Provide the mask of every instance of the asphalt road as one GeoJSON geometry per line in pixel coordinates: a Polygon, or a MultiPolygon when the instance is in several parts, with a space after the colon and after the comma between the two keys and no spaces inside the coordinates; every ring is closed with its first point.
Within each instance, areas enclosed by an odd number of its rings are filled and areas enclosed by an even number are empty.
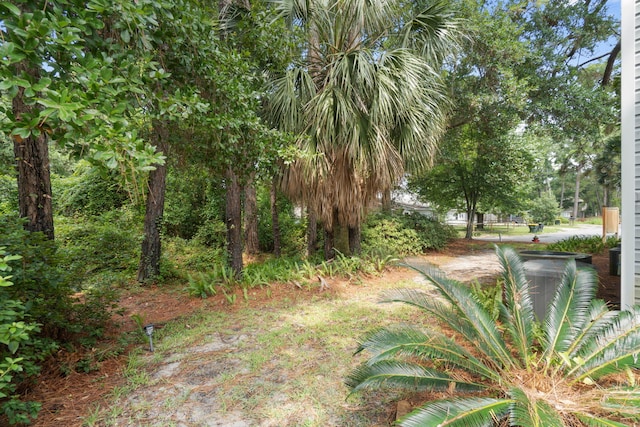
{"type": "Polygon", "coordinates": [[[572,227],[563,228],[555,232],[548,232],[544,231],[537,233],[529,233],[522,235],[485,235],[473,238],[477,240],[499,242],[531,242],[534,235],[538,236],[540,243],[551,243],[566,239],[572,236],[591,236],[593,235],[602,236],[602,225],[578,224],[572,227]]]}

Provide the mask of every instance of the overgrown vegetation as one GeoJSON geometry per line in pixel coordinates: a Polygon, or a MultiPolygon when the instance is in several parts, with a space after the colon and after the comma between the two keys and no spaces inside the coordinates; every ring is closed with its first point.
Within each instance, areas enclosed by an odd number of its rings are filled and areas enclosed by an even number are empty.
{"type": "Polygon", "coordinates": [[[640,367],[637,356],[640,351],[640,312],[637,306],[627,311],[610,311],[603,301],[595,299],[598,278],[592,270],[576,268],[576,261],[569,261],[543,322],[536,321],[529,284],[525,276],[523,263],[512,248],[497,248],[497,253],[504,270],[502,277],[504,284],[498,322],[493,319],[491,311],[481,305],[468,286],[446,278],[434,271],[423,271],[424,276],[432,287],[426,289],[398,289],[385,294],[384,301],[405,303],[420,309],[426,314],[420,325],[403,325],[375,330],[361,339],[358,352],[367,351],[369,359],[349,375],[347,382],[353,391],[399,388],[413,391],[436,390],[454,390],[455,397],[429,401],[398,421],[401,426],[500,426],[505,425],[558,427],[571,426],[625,426],[628,421],[640,419],[640,396],[631,370],[640,367]],[[442,332],[429,327],[435,317],[443,326],[442,332]],[[611,380],[611,375],[622,374],[611,380]]]}
{"type": "MultiPolygon", "coordinates": [[[[24,230],[21,220],[3,215],[0,219],[0,245],[2,249],[0,267],[3,277],[0,286],[0,379],[0,401],[2,412],[10,424],[25,423],[36,416],[39,407],[38,403],[21,400],[19,391],[27,389],[39,372],[42,362],[56,350],[64,345],[68,348],[75,346],[93,347],[103,335],[105,325],[114,306],[116,295],[108,286],[85,291],[82,303],[75,299],[73,294],[80,289],[72,284],[73,274],[69,274],[68,267],[75,262],[65,257],[54,242],[48,239],[41,233],[31,233],[24,230]]],[[[96,252],[87,252],[84,257],[86,263],[90,257],[96,258],[96,252]]],[[[70,368],[86,370],[88,365],[70,368]]]]}

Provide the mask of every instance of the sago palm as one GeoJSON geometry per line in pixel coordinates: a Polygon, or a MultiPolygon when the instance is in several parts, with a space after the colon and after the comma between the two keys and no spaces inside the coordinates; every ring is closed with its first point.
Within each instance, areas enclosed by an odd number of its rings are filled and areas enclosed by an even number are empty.
{"type": "Polygon", "coordinates": [[[640,390],[635,387],[635,369],[639,367],[640,337],[640,306],[624,311],[610,311],[604,302],[594,299],[598,281],[593,270],[577,268],[574,261],[568,262],[560,284],[542,322],[536,321],[531,298],[532,292],[519,256],[512,248],[496,248],[497,253],[503,267],[503,297],[498,321],[494,321],[467,286],[432,271],[422,272],[434,290],[394,290],[385,296],[385,301],[404,302],[427,312],[424,323],[438,319],[443,327],[438,331],[409,326],[398,326],[374,331],[363,339],[358,350],[370,352],[370,359],[351,373],[346,383],[355,391],[389,386],[417,390],[455,390],[451,398],[428,402],[398,421],[401,426],[488,426],[497,425],[549,427],[572,426],[625,426],[626,421],[640,419],[640,390]]]}

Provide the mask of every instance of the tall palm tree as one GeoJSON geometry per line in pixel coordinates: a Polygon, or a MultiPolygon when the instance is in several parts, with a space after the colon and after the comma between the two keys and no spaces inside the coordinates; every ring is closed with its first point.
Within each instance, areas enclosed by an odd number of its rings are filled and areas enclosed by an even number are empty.
{"type": "Polygon", "coordinates": [[[439,138],[444,131],[448,103],[438,71],[444,58],[452,53],[460,37],[459,24],[445,2],[435,1],[415,11],[399,0],[275,0],[276,6],[281,16],[306,31],[302,57],[282,77],[275,79],[271,90],[270,117],[281,129],[299,134],[298,144],[308,155],[289,166],[283,175],[283,188],[289,195],[303,200],[323,224],[327,236],[331,236],[336,224],[358,231],[368,205],[380,193],[393,187],[403,175],[405,168],[418,169],[430,165],[439,138]]]}

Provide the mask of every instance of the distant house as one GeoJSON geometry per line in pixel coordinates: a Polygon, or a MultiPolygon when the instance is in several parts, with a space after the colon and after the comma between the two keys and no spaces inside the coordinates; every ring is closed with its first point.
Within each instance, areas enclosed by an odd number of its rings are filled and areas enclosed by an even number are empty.
{"type": "Polygon", "coordinates": [[[622,241],[621,264],[621,304],[623,308],[636,304],[640,304],[640,0],[626,0],[621,2],[622,11],[621,15],[622,19],[622,106],[622,241]]]}

